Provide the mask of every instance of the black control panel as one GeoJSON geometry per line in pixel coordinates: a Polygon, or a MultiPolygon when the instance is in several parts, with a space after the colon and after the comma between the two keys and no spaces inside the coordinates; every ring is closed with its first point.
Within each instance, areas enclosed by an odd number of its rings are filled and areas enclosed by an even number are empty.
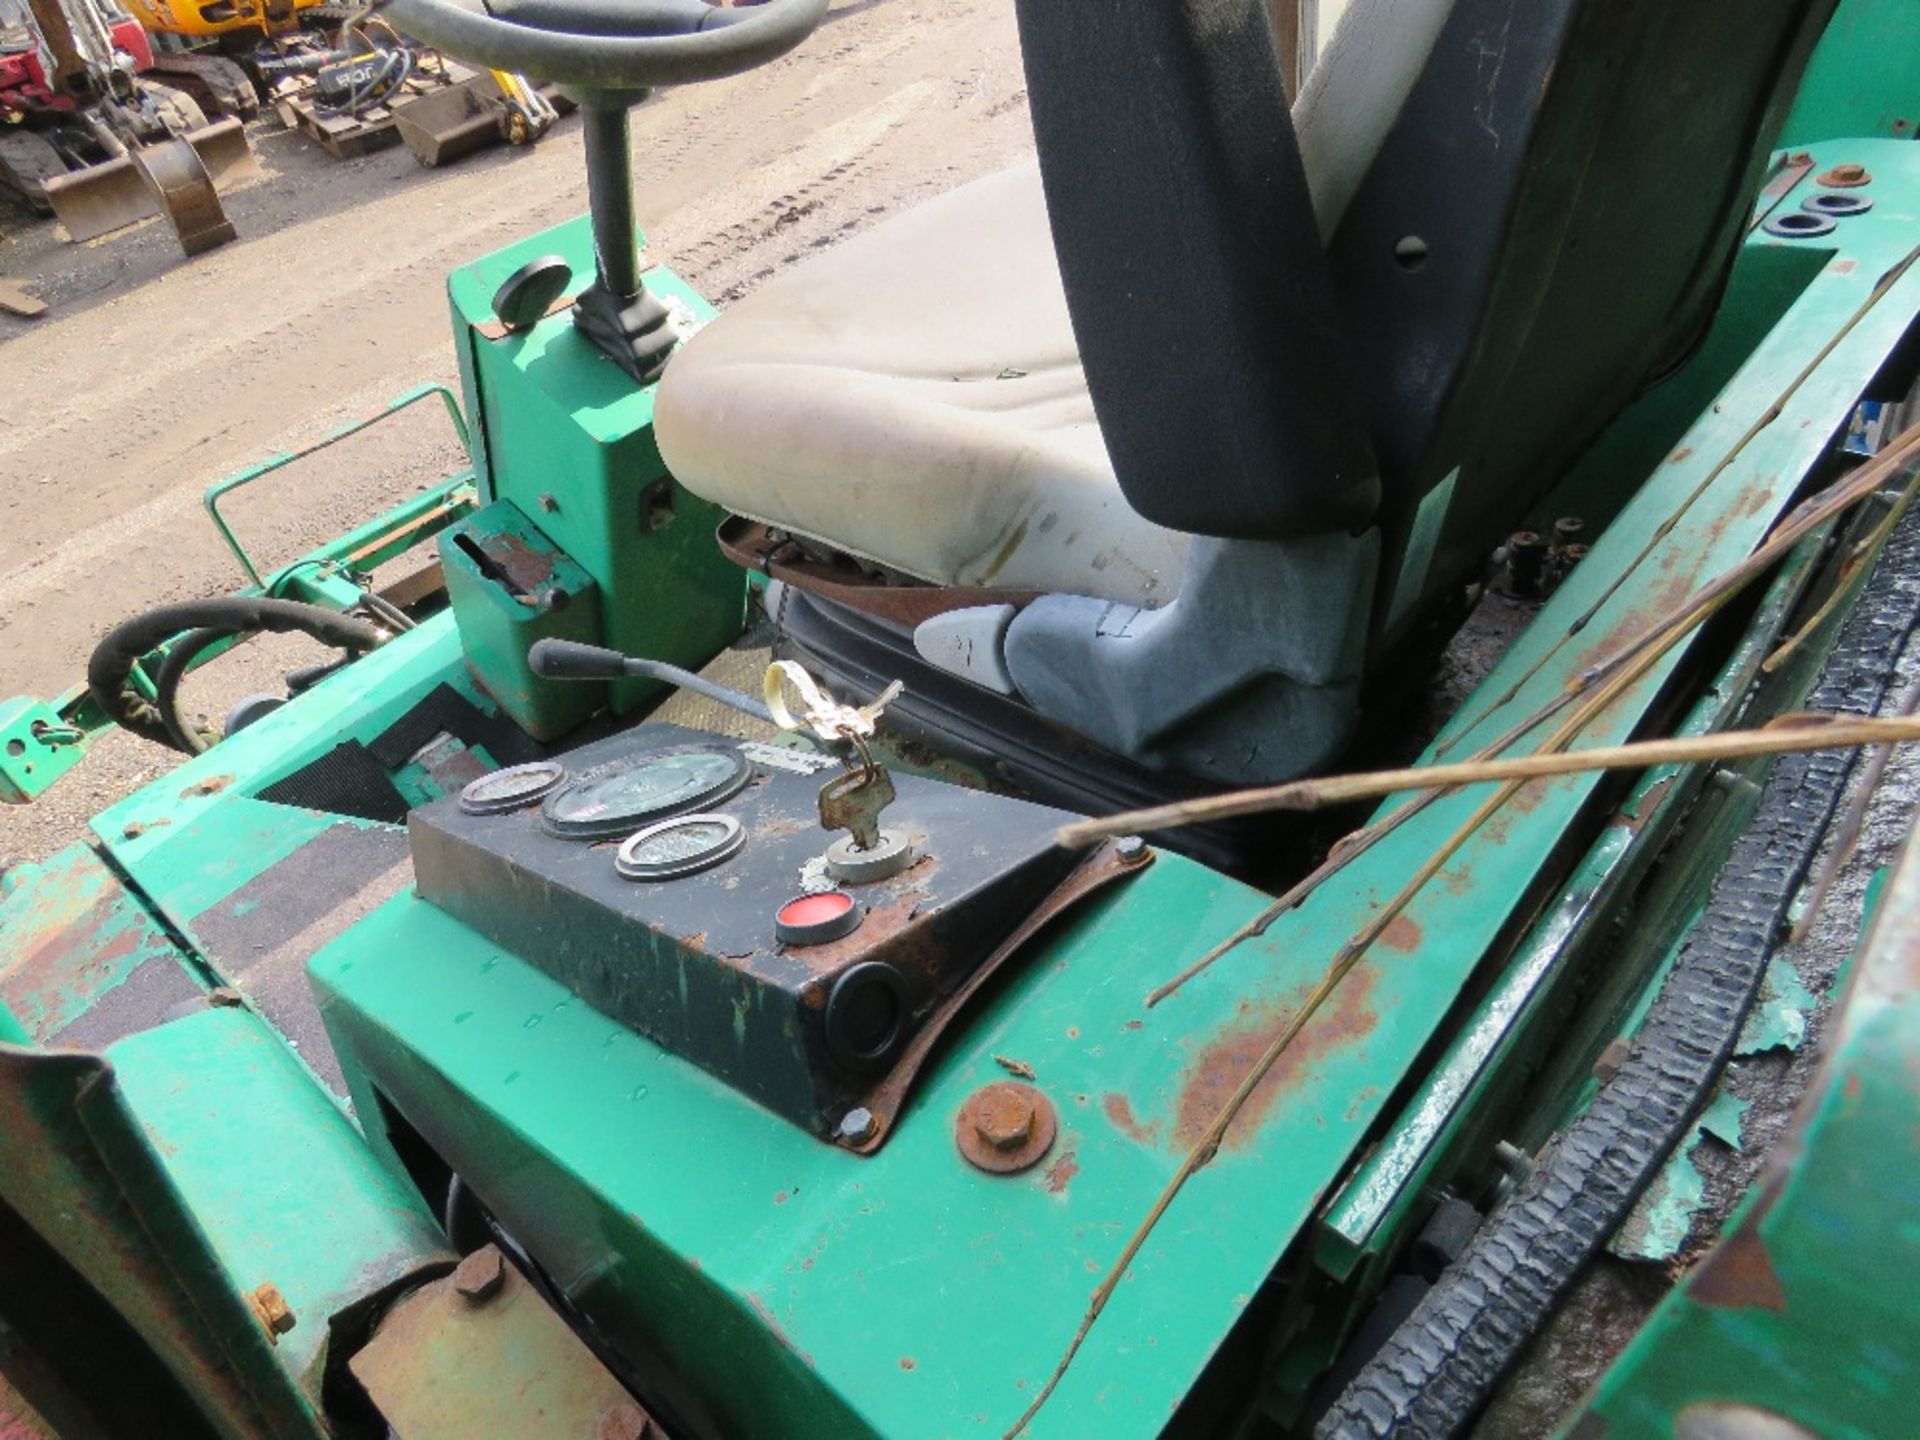
{"type": "Polygon", "coordinates": [[[818,791],[845,770],[834,756],[661,725],[645,725],[535,766],[497,773],[411,815],[411,842],[419,895],[561,982],[599,1009],[812,1131],[841,1138],[844,1119],[873,1090],[930,1016],[1072,871],[1080,858],[1052,841],[1066,812],[905,775],[892,776],[897,797],[884,813],[887,829],[911,836],[915,858],[904,870],[866,885],[836,880],[826,866],[828,846],[845,835],[820,825],[818,791]]]}

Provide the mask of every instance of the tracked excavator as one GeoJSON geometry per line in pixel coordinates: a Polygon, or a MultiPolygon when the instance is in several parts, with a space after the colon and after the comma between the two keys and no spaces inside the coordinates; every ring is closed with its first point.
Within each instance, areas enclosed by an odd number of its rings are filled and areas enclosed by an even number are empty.
{"type": "Polygon", "coordinates": [[[209,119],[192,96],[151,78],[152,49],[141,26],[99,0],[0,0],[0,180],[37,210],[57,215],[74,241],[86,241],[157,214],[165,215],[189,257],[236,238],[219,193],[260,173],[238,119],[209,119]]]}

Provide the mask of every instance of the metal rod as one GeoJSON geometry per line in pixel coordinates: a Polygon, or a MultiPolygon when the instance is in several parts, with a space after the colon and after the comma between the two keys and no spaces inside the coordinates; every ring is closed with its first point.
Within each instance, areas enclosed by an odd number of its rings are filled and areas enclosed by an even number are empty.
{"type": "Polygon", "coordinates": [[[638,262],[627,107],[623,105],[582,105],[591,220],[598,281],[602,288],[622,301],[636,300],[641,293],[638,262]]]}

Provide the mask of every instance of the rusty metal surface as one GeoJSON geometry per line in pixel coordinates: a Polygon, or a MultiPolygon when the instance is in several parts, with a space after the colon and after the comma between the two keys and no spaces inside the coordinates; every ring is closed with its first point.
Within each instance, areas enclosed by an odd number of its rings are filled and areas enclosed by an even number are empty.
{"type": "Polygon", "coordinates": [[[1143,859],[1122,857],[1110,842],[1093,851],[942,1004],[929,1015],[881,1082],[860,1099],[860,1106],[871,1115],[873,1123],[861,1136],[842,1135],[836,1138],[858,1153],[872,1153],[883,1144],[907,1094],[938,1041],[982,987],[1045,928],[1088,897],[1116,881],[1144,871],[1153,862],[1150,851],[1143,859]]]}
{"type": "Polygon", "coordinates": [[[533,1440],[667,1440],[666,1435],[516,1268],[490,1246],[476,1252],[451,1276],[425,1284],[396,1303],[349,1365],[398,1440],[468,1440],[481,1435],[533,1440]],[[494,1275],[495,1283],[476,1294],[462,1293],[460,1276],[471,1266],[494,1275]]]}
{"type": "Polygon", "coordinates": [[[160,1022],[171,1009],[204,996],[205,986],[196,970],[118,878],[88,847],[76,844],[39,866],[20,867],[0,904],[0,1001],[40,1043],[97,1049],[160,1022]]]}
{"type": "Polygon", "coordinates": [[[1828,188],[1860,188],[1872,183],[1873,176],[1863,165],[1856,163],[1840,163],[1816,177],[1816,184],[1828,188]]]}
{"type": "MultiPolygon", "coordinates": [[[[210,174],[191,144],[179,139],[131,151],[130,156],[144,181],[155,193],[186,255],[192,257],[236,239],[236,233],[222,206],[210,174]]],[[[237,127],[238,121],[223,122],[237,127]]]]}
{"type": "Polygon", "coordinates": [[[985,1086],[967,1098],[955,1116],[955,1144],[962,1156],[977,1169],[994,1174],[1013,1174],[1031,1168],[1049,1153],[1057,1134],[1058,1118],[1054,1105],[1035,1086],[1010,1080],[985,1086]]]}
{"type": "Polygon", "coordinates": [[[718,535],[721,548],[740,566],[763,573],[818,597],[909,629],[929,618],[956,609],[982,605],[1009,604],[1020,608],[1039,596],[1040,591],[908,584],[869,578],[852,564],[832,565],[807,557],[796,544],[764,525],[735,517],[723,524],[718,535]]]}

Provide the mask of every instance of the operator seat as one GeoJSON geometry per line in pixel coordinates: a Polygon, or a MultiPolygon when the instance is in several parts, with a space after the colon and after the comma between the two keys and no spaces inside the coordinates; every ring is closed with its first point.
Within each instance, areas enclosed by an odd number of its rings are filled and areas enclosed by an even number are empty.
{"type": "Polygon", "coordinates": [[[807,655],[855,690],[906,675],[909,708],[932,668],[973,682],[957,704],[1034,712],[1136,766],[1210,784],[1277,780],[1326,764],[1350,733],[1363,685],[1635,393],[1686,353],[1711,318],[1786,100],[1835,0],[1355,0],[1289,114],[1263,0],[1018,0],[1039,160],[972,183],[850,241],[736,304],[672,360],[658,396],[658,440],[679,481],[811,558],[849,555],[916,604],[869,602],[847,585],[784,596],[782,626],[807,655]]]}

